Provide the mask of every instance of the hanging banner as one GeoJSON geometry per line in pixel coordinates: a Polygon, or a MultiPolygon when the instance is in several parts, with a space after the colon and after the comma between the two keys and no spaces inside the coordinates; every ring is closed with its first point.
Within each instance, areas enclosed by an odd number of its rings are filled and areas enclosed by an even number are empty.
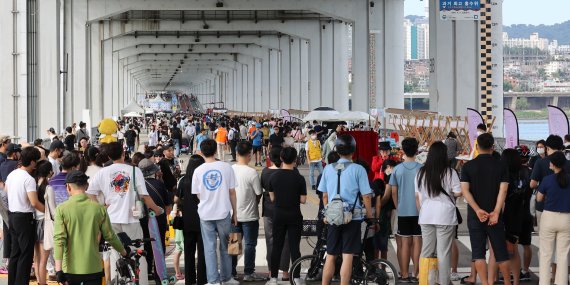
{"type": "Polygon", "coordinates": [[[549,134],[553,135],[557,135],[564,138],[565,135],[570,133],[570,127],[566,113],[561,109],[557,107],[552,105],[548,105],[548,116],[549,130],[549,134]]]}
{"type": "Polygon", "coordinates": [[[480,124],[484,124],[484,121],[482,115],[476,110],[475,109],[467,108],[468,122],[468,132],[470,143],[472,150],[474,147],[474,143],[477,137],[477,126],[480,124]]]}
{"type": "Polygon", "coordinates": [[[518,121],[514,112],[510,109],[504,107],[504,116],[503,114],[504,122],[505,138],[506,142],[505,144],[505,148],[514,148],[519,145],[519,138],[518,121]]]}
{"type": "Polygon", "coordinates": [[[439,8],[440,18],[443,20],[479,20],[480,16],[480,11],[481,5],[480,0],[459,1],[439,0],[439,8]]]}

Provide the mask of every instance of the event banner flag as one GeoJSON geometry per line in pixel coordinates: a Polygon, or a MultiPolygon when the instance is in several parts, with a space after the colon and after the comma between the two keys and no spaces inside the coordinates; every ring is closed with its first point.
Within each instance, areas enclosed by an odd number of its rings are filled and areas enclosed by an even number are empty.
{"type": "Polygon", "coordinates": [[[467,108],[468,122],[468,131],[471,148],[475,147],[474,146],[475,139],[477,138],[477,126],[480,124],[484,124],[484,121],[482,116],[477,110],[469,108],[467,108]]]}
{"type": "Polygon", "coordinates": [[[564,137],[565,135],[570,133],[570,127],[566,113],[561,109],[557,107],[552,105],[548,105],[548,113],[549,133],[555,135],[559,136],[564,137]]]}
{"type": "Polygon", "coordinates": [[[480,0],[459,1],[439,0],[439,8],[440,16],[441,20],[479,20],[480,16],[480,11],[481,5],[480,0]]]}
{"type": "Polygon", "coordinates": [[[519,138],[518,121],[516,116],[514,112],[510,109],[504,107],[504,114],[505,140],[506,138],[505,148],[513,148],[519,145],[519,138]]]}

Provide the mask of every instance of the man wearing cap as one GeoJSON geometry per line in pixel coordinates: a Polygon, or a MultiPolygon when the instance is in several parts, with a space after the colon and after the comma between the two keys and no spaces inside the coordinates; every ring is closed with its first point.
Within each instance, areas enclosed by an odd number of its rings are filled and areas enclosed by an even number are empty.
{"type": "Polygon", "coordinates": [[[125,257],[127,253],[113,230],[105,207],[90,199],[85,192],[88,186],[88,177],[82,172],[75,170],[68,174],[65,181],[66,189],[70,197],[67,201],[56,208],[55,219],[54,244],[54,253],[57,281],[61,283],[70,285],[79,284],[85,285],[100,284],[103,276],[103,271],[98,243],[100,235],[125,257]]]}
{"type": "Polygon", "coordinates": [[[6,181],[7,177],[13,170],[17,168],[18,162],[20,158],[21,146],[22,145],[16,144],[12,144],[12,143],[7,146],[6,151],[7,159],[0,166],[0,181],[6,181]]]}
{"type": "Polygon", "coordinates": [[[55,175],[59,174],[61,170],[60,169],[60,165],[59,158],[60,160],[63,156],[65,149],[66,149],[64,143],[58,140],[54,140],[50,145],[48,159],[52,165],[52,167],[54,174],[55,175]]]}
{"type": "Polygon", "coordinates": [[[7,153],[6,155],[7,147],[11,142],[11,137],[6,135],[0,135],[0,166],[7,158],[7,153]]]}
{"type": "MultiPolygon", "coordinates": [[[[149,159],[144,159],[139,162],[138,166],[141,170],[143,174],[147,191],[156,205],[166,210],[166,215],[161,215],[156,217],[157,222],[160,233],[161,239],[163,242],[165,239],[166,231],[168,230],[167,217],[172,208],[173,202],[171,197],[168,193],[167,189],[163,182],[157,179],[157,175],[161,170],[158,166],[149,159]]],[[[153,257],[151,244],[149,243],[144,245],[147,252],[146,258],[149,266],[152,265],[153,257]]],[[[148,216],[140,220],[145,237],[150,237],[148,227],[148,216]]],[[[164,241],[162,244],[164,250],[166,249],[164,241]]]]}

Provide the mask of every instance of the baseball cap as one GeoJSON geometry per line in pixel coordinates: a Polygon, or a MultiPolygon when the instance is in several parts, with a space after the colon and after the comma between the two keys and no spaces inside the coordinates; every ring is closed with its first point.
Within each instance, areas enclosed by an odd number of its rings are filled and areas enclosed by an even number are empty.
{"type": "Polygon", "coordinates": [[[82,172],[78,170],[75,170],[67,174],[66,178],[65,183],[78,184],[86,184],[88,181],[89,177],[82,172]]]}
{"type": "Polygon", "coordinates": [[[12,137],[8,135],[1,134],[0,137],[0,144],[2,144],[6,142],[7,141],[12,139],[12,137]]]}
{"type": "Polygon", "coordinates": [[[158,149],[160,150],[156,150],[153,155],[153,156],[158,157],[162,157],[164,156],[163,149],[158,149]]]}
{"type": "Polygon", "coordinates": [[[22,148],[23,147],[19,144],[15,144],[11,143],[7,145],[6,154],[9,155],[10,155],[15,152],[21,152],[22,148]]]}
{"type": "Polygon", "coordinates": [[[65,149],[65,145],[61,141],[57,140],[54,140],[50,145],[50,149],[49,147],[50,152],[53,151],[60,149],[65,149]]]}

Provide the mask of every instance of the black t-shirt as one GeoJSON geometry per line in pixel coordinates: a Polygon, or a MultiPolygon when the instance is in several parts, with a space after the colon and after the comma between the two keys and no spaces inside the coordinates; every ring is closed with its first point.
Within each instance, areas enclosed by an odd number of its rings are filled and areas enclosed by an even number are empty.
{"type": "Polygon", "coordinates": [[[181,199],[183,199],[183,209],[184,231],[187,232],[201,232],[200,223],[200,218],[198,212],[198,208],[199,200],[196,194],[192,194],[192,177],[183,176],[180,181],[177,192],[177,196],[181,199]]]}
{"type": "Polygon", "coordinates": [[[64,139],[64,143],[68,151],[73,151],[74,149],[74,144],[76,140],[76,136],[72,134],[68,134],[64,139]]]}
{"type": "Polygon", "coordinates": [[[282,146],[283,142],[284,144],[284,139],[282,135],[280,134],[272,134],[271,136],[270,134],[269,140],[272,146],[282,146]]]}
{"type": "Polygon", "coordinates": [[[127,145],[129,145],[131,146],[135,144],[136,139],[137,135],[135,131],[133,130],[127,130],[124,135],[125,139],[126,139],[127,145]]]}
{"type": "Polygon", "coordinates": [[[0,167],[0,181],[4,181],[5,182],[8,176],[11,172],[17,168],[18,162],[18,161],[10,159],[8,159],[4,161],[0,167]]]}
{"type": "Polygon", "coordinates": [[[172,139],[176,139],[181,140],[182,138],[182,133],[180,129],[176,127],[175,127],[171,129],[171,133],[172,139]]]}
{"type": "Polygon", "coordinates": [[[160,160],[158,164],[163,175],[163,180],[167,190],[172,191],[175,187],[177,182],[176,177],[175,177],[171,167],[171,162],[168,158],[164,158],[160,160]]]}
{"type": "Polygon", "coordinates": [[[281,169],[272,174],[270,178],[268,192],[274,192],[274,198],[275,212],[279,212],[283,211],[290,215],[294,215],[296,214],[301,215],[300,204],[300,196],[307,196],[306,185],[304,177],[294,170],[289,170],[281,169]]]}
{"type": "Polygon", "coordinates": [[[262,216],[265,217],[271,217],[272,219],[274,212],[274,205],[269,196],[268,190],[270,186],[269,185],[270,179],[273,174],[278,171],[280,170],[278,169],[264,168],[261,173],[260,180],[261,180],[261,184],[264,190],[263,196],[262,211],[262,216]]]}
{"type": "MultiPolygon", "coordinates": [[[[145,179],[147,191],[154,202],[158,206],[165,209],[165,207],[173,204],[172,199],[162,182],[156,179],[152,178],[147,178],[145,179]]],[[[164,214],[156,217],[159,228],[167,228],[167,218],[166,214],[164,214]]]]}
{"type": "MultiPolygon", "coordinates": [[[[461,182],[466,182],[470,184],[469,189],[475,201],[479,206],[482,209],[490,213],[494,210],[499,192],[500,184],[504,182],[509,183],[509,175],[507,167],[504,162],[488,154],[480,154],[474,159],[466,163],[463,167],[461,173],[461,182]]],[[[468,217],[477,218],[472,208],[468,206],[468,217]]]]}
{"type": "MultiPolygon", "coordinates": [[[[547,155],[543,158],[538,160],[534,165],[533,170],[531,175],[531,179],[540,182],[547,176],[553,174],[553,172],[550,168],[550,161],[547,155]]],[[[565,169],[570,169],[570,161],[567,160],[565,165],[565,169]]]]}

